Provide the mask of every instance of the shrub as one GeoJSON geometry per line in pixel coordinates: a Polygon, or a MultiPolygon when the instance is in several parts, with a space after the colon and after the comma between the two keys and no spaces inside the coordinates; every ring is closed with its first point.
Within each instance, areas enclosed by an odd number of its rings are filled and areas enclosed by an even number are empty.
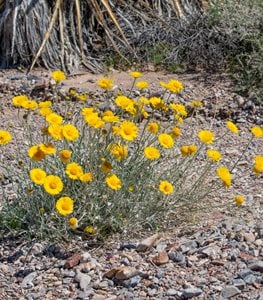
{"type": "MultiPolygon", "coordinates": [[[[211,192],[232,187],[232,172],[246,150],[229,166],[225,165],[223,152],[219,151],[221,143],[227,144],[227,134],[239,134],[239,128],[229,120],[221,137],[217,137],[211,130],[205,129],[195,132],[195,126],[184,128],[184,124],[194,124],[194,115],[202,107],[202,103],[196,100],[190,103],[188,107],[176,101],[177,95],[183,91],[183,84],[176,80],[161,83],[162,97],[150,97],[149,83],[141,80],[141,72],[132,72],[133,81],[130,89],[124,93],[112,91],[113,81],[107,78],[101,78],[97,84],[104,90],[103,99],[104,109],[99,109],[101,102],[94,99],[89,100],[87,94],[80,94],[72,88],[66,97],[59,96],[60,81],[64,78],[59,72],[52,75],[56,77],[53,99],[39,102],[31,100],[25,95],[15,96],[11,101],[17,108],[17,119],[23,129],[22,136],[15,132],[12,137],[9,131],[0,129],[0,146],[15,157],[15,165],[9,164],[4,158],[0,163],[2,175],[11,179],[14,193],[10,199],[3,185],[2,192],[4,200],[1,212],[1,226],[13,230],[25,230],[32,236],[45,239],[58,239],[79,233],[89,236],[97,235],[101,237],[117,231],[137,229],[141,226],[158,226],[170,212],[179,212],[181,208],[190,211],[200,206],[211,192]],[[156,119],[161,116],[172,120],[161,122],[156,119]]],[[[259,176],[262,172],[262,156],[258,155],[251,164],[254,173],[259,176]]],[[[253,127],[248,144],[255,138],[262,138],[263,130],[259,127],[253,127]]],[[[239,194],[235,203],[240,206],[245,198],[239,194]]]]}

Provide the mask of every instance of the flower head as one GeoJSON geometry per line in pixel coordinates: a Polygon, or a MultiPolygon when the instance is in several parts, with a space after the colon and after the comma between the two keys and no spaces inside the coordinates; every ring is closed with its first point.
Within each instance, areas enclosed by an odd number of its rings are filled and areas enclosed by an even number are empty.
{"type": "Polygon", "coordinates": [[[197,100],[193,100],[190,104],[191,107],[203,107],[203,105],[201,101],[197,100]]]}
{"type": "Polygon", "coordinates": [[[172,184],[170,182],[166,181],[161,181],[159,185],[159,189],[163,194],[168,195],[172,194],[174,189],[172,184]]]}
{"type": "Polygon", "coordinates": [[[67,164],[66,169],[66,173],[70,179],[76,180],[81,178],[80,177],[84,174],[83,173],[82,167],[78,164],[74,162],[67,164]]]}
{"type": "Polygon", "coordinates": [[[59,115],[55,113],[50,113],[52,114],[48,114],[46,117],[46,120],[49,124],[54,125],[59,125],[63,122],[63,118],[59,115]]]}
{"type": "Polygon", "coordinates": [[[227,127],[232,133],[237,134],[239,133],[239,129],[238,128],[233,122],[229,121],[226,122],[227,127]]]}
{"type": "Polygon", "coordinates": [[[26,95],[18,95],[20,96],[16,96],[12,98],[12,102],[14,106],[21,107],[23,107],[26,102],[30,100],[29,99],[26,95]]]}
{"type": "Polygon", "coordinates": [[[11,135],[8,131],[2,130],[0,130],[0,145],[3,145],[8,143],[12,140],[12,136],[11,135]]]}
{"type": "Polygon", "coordinates": [[[29,157],[33,160],[35,161],[39,161],[45,158],[45,154],[40,148],[40,146],[36,145],[37,146],[33,146],[29,148],[28,153],[29,157]]]}
{"type": "Polygon", "coordinates": [[[147,127],[147,131],[151,133],[156,134],[158,132],[159,128],[159,127],[158,123],[154,122],[150,122],[147,127]]]}
{"type": "Polygon", "coordinates": [[[40,168],[35,168],[30,170],[30,177],[33,183],[34,182],[36,184],[43,185],[46,177],[46,172],[40,168]]]}
{"type": "Polygon", "coordinates": [[[57,140],[61,140],[63,137],[62,130],[62,126],[58,125],[50,125],[47,130],[50,136],[55,139],[57,140]]]}
{"type": "Polygon", "coordinates": [[[133,141],[138,135],[138,129],[134,122],[128,121],[124,121],[120,124],[119,129],[119,133],[121,137],[125,140],[129,141],[133,141]]]}
{"type": "Polygon", "coordinates": [[[51,75],[52,79],[56,81],[56,83],[58,83],[66,79],[65,73],[63,71],[57,70],[55,71],[53,71],[51,75]]]}
{"type": "Polygon", "coordinates": [[[219,178],[223,181],[223,183],[226,187],[230,187],[231,185],[232,176],[227,167],[222,166],[218,168],[217,169],[217,174],[219,178]]]}
{"type": "Polygon", "coordinates": [[[105,160],[104,160],[100,166],[104,173],[105,171],[106,175],[108,173],[112,170],[112,166],[111,163],[105,160]]]}
{"type": "Polygon", "coordinates": [[[89,225],[85,227],[84,232],[85,232],[90,235],[92,235],[96,234],[97,231],[96,230],[93,226],[89,225]]]}
{"type": "Polygon", "coordinates": [[[99,87],[100,87],[105,90],[111,90],[113,86],[113,80],[111,79],[106,78],[102,78],[100,79],[99,79],[97,83],[99,87]]]}
{"type": "Polygon", "coordinates": [[[213,143],[214,139],[214,136],[212,132],[207,130],[203,130],[198,133],[198,137],[202,142],[206,144],[210,144],[213,143]]]}
{"type": "Polygon", "coordinates": [[[59,155],[60,159],[63,163],[66,163],[70,160],[72,152],[69,150],[65,149],[65,150],[60,151],[59,155]]]}
{"type": "Polygon", "coordinates": [[[76,230],[78,227],[78,219],[74,217],[71,217],[69,220],[69,225],[72,230],[76,230]]]}
{"type": "Polygon", "coordinates": [[[46,155],[51,155],[56,153],[56,148],[52,145],[54,144],[49,143],[47,144],[40,144],[39,147],[42,152],[46,155]]]}
{"type": "Polygon", "coordinates": [[[251,131],[254,136],[254,137],[258,138],[262,138],[263,136],[263,129],[259,126],[255,126],[251,128],[251,131]]]}
{"type": "Polygon", "coordinates": [[[86,116],[85,115],[85,120],[86,122],[89,126],[94,128],[97,129],[104,127],[105,124],[101,118],[96,114],[91,114],[86,116]]]}
{"type": "Polygon", "coordinates": [[[146,147],[144,150],[144,154],[147,159],[152,160],[158,159],[160,156],[160,152],[157,148],[153,147],[146,147]]]}
{"type": "Polygon", "coordinates": [[[69,141],[76,141],[74,140],[78,139],[79,135],[79,131],[78,130],[74,125],[70,124],[67,124],[62,126],[62,133],[64,138],[69,141]]]}
{"type": "Polygon", "coordinates": [[[160,82],[160,85],[166,89],[173,93],[178,93],[183,89],[183,85],[180,81],[172,79],[167,83],[163,82],[160,82]]]}
{"type": "Polygon", "coordinates": [[[121,160],[127,157],[128,153],[128,146],[124,145],[120,143],[116,144],[112,144],[108,146],[108,148],[115,158],[120,161],[121,160]]]}
{"type": "Polygon", "coordinates": [[[103,113],[102,119],[104,122],[113,123],[119,122],[119,117],[114,115],[115,114],[111,111],[107,111],[103,113]]]}
{"type": "Polygon", "coordinates": [[[129,75],[134,78],[137,78],[142,77],[143,74],[141,72],[137,71],[132,71],[134,72],[130,72],[129,75]]]}
{"type": "Polygon", "coordinates": [[[258,175],[263,172],[263,156],[259,156],[259,155],[255,157],[254,160],[254,164],[253,168],[254,172],[258,175]]]}
{"type": "Polygon", "coordinates": [[[172,148],[174,145],[174,141],[171,135],[163,133],[158,136],[158,140],[161,146],[165,148],[172,148]]]}
{"type": "Polygon", "coordinates": [[[182,104],[175,103],[171,103],[170,105],[171,109],[175,111],[178,114],[176,115],[185,116],[183,117],[187,116],[187,112],[186,107],[182,104]]]}
{"type": "Polygon", "coordinates": [[[139,81],[136,83],[136,87],[140,89],[144,89],[149,87],[149,83],[146,81],[139,81]]]}
{"type": "Polygon", "coordinates": [[[79,181],[86,182],[91,182],[93,179],[92,174],[90,172],[86,172],[86,173],[81,174],[79,178],[81,180],[79,181]]]}
{"type": "Polygon", "coordinates": [[[236,195],[234,198],[234,200],[237,206],[241,206],[244,202],[245,200],[244,196],[240,195],[236,195]]]}
{"type": "Polygon", "coordinates": [[[222,158],[222,156],[220,152],[216,150],[208,149],[207,152],[207,157],[211,160],[215,162],[217,162],[221,160],[222,158]]]}
{"type": "Polygon", "coordinates": [[[60,215],[66,216],[72,213],[73,211],[74,201],[69,197],[62,197],[58,199],[56,203],[56,208],[60,215]]]}
{"type": "Polygon", "coordinates": [[[181,129],[179,127],[176,127],[172,128],[172,129],[170,133],[170,135],[171,135],[173,139],[175,139],[179,137],[181,133],[181,129]]]}
{"type": "Polygon", "coordinates": [[[49,175],[45,178],[44,183],[44,188],[46,192],[52,195],[56,195],[60,193],[63,189],[63,183],[59,176],[53,175],[49,175]]]}
{"type": "Polygon", "coordinates": [[[106,177],[106,182],[109,188],[114,189],[112,190],[117,190],[121,189],[122,185],[122,183],[120,179],[114,174],[110,175],[106,177]]]}

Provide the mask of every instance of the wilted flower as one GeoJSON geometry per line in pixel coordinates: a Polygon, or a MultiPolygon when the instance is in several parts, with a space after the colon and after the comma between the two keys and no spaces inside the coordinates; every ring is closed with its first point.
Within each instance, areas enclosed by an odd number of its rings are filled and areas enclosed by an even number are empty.
{"type": "Polygon", "coordinates": [[[201,101],[197,100],[193,100],[190,104],[191,107],[203,107],[203,105],[201,101]]]}
{"type": "Polygon", "coordinates": [[[36,146],[33,146],[29,148],[28,153],[29,156],[32,160],[39,161],[45,158],[45,154],[40,148],[37,144],[36,146]]]}
{"type": "Polygon", "coordinates": [[[93,226],[89,225],[85,227],[84,232],[88,233],[86,234],[92,234],[90,235],[96,234],[96,230],[93,226]]]}
{"type": "Polygon", "coordinates": [[[179,137],[181,133],[181,129],[178,127],[174,127],[174,129],[173,127],[170,133],[170,135],[173,136],[171,137],[175,139],[179,137]]]}
{"type": "Polygon", "coordinates": [[[59,155],[60,159],[63,163],[66,163],[70,160],[71,156],[71,151],[66,149],[61,151],[60,151],[59,155]]]}
{"type": "Polygon", "coordinates": [[[147,131],[149,131],[151,133],[156,134],[158,132],[159,128],[159,127],[158,123],[154,122],[150,122],[147,127],[147,131]]]}
{"type": "Polygon", "coordinates": [[[72,230],[76,230],[78,227],[78,219],[74,217],[71,217],[69,220],[69,225],[72,230]]]}
{"type": "Polygon", "coordinates": [[[112,167],[111,163],[105,160],[104,160],[100,166],[101,168],[105,173],[109,173],[112,169],[112,167]]]}
{"type": "Polygon", "coordinates": [[[66,216],[72,213],[73,211],[74,201],[69,197],[62,197],[58,199],[56,203],[56,208],[60,215],[66,216]]]}
{"type": "Polygon", "coordinates": [[[42,152],[46,155],[51,155],[56,153],[56,148],[52,145],[54,144],[49,143],[47,144],[40,144],[39,147],[42,152]]]}
{"type": "Polygon", "coordinates": [[[172,194],[174,189],[172,184],[168,181],[161,181],[159,185],[159,189],[163,194],[167,195],[172,194]]]}
{"type": "Polygon", "coordinates": [[[245,200],[244,196],[240,195],[236,195],[234,198],[234,200],[237,206],[241,206],[244,202],[245,200]]]}

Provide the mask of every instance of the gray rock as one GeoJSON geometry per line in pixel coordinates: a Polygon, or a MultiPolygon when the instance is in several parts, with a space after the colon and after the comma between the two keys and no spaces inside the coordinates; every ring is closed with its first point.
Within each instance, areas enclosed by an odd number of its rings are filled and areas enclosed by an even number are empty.
{"type": "Polygon", "coordinates": [[[201,289],[194,287],[189,287],[191,288],[187,288],[183,290],[182,291],[182,298],[185,299],[190,299],[194,297],[196,297],[202,294],[203,291],[201,289]]]}
{"type": "Polygon", "coordinates": [[[80,263],[85,263],[89,261],[90,261],[91,257],[90,253],[88,252],[84,252],[83,254],[82,252],[80,259],[80,263]]]}
{"type": "Polygon", "coordinates": [[[174,252],[169,252],[168,256],[169,256],[170,259],[174,262],[178,263],[180,265],[185,265],[186,261],[185,256],[181,253],[183,252],[176,251],[172,251],[174,252]]]}
{"type": "Polygon", "coordinates": [[[232,285],[228,285],[230,286],[226,286],[221,292],[221,297],[225,298],[223,299],[228,299],[232,297],[241,293],[241,291],[236,287],[232,285]]]}
{"type": "Polygon", "coordinates": [[[81,290],[86,291],[89,287],[89,285],[91,281],[91,277],[88,275],[83,273],[78,270],[76,270],[76,272],[75,281],[78,282],[81,289],[81,290]]]}
{"type": "Polygon", "coordinates": [[[123,286],[127,288],[131,288],[132,286],[132,288],[136,286],[140,283],[141,279],[142,278],[138,275],[136,276],[135,276],[127,280],[124,280],[122,283],[123,286]]]}
{"type": "Polygon", "coordinates": [[[238,276],[243,279],[249,275],[253,273],[252,272],[250,269],[245,269],[241,271],[238,273],[238,276]]]}
{"type": "Polygon", "coordinates": [[[249,269],[255,271],[263,273],[263,261],[261,260],[257,261],[256,261],[252,263],[248,266],[249,269]]]}
{"type": "Polygon", "coordinates": [[[243,236],[245,241],[248,242],[254,242],[255,241],[255,237],[253,233],[249,232],[250,233],[244,233],[243,236]]]}
{"type": "Polygon", "coordinates": [[[181,244],[179,248],[182,252],[184,254],[190,251],[191,250],[196,249],[198,247],[198,243],[194,240],[190,240],[186,242],[182,244],[181,244]]]}
{"type": "Polygon", "coordinates": [[[234,279],[232,282],[233,285],[239,289],[242,290],[245,288],[246,284],[246,282],[242,279],[234,279]]]}
{"type": "Polygon", "coordinates": [[[166,293],[167,296],[174,296],[178,295],[178,291],[174,289],[168,289],[166,293]]]}
{"type": "Polygon", "coordinates": [[[210,245],[212,246],[208,246],[203,248],[198,251],[198,253],[200,253],[203,257],[207,257],[213,259],[215,259],[219,257],[219,253],[221,252],[220,246],[219,248],[217,245],[210,245]]]}
{"type": "Polygon", "coordinates": [[[29,274],[25,277],[24,278],[21,285],[23,289],[24,288],[32,288],[34,286],[33,281],[37,276],[37,272],[33,272],[29,274]]]}
{"type": "Polygon", "coordinates": [[[253,274],[250,274],[244,278],[244,281],[248,284],[254,284],[255,283],[257,279],[253,274]]]}

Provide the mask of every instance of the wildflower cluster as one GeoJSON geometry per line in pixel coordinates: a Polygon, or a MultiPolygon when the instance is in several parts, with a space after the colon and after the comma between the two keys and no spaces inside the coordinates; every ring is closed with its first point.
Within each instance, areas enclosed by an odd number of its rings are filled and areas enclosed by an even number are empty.
{"type": "MultiPolygon", "coordinates": [[[[35,233],[41,230],[41,238],[45,234],[61,236],[76,232],[82,232],[88,236],[96,234],[105,234],[140,224],[149,224],[153,226],[165,213],[183,206],[188,207],[205,199],[207,194],[221,188],[233,188],[233,176],[231,172],[235,165],[226,166],[224,156],[217,143],[218,138],[212,130],[204,128],[198,132],[191,134],[184,130],[184,124],[188,122],[189,113],[188,107],[176,100],[176,95],[183,91],[183,84],[177,80],[167,82],[160,82],[161,97],[151,97],[148,89],[150,85],[147,81],[138,81],[144,74],[137,71],[129,73],[132,78],[131,88],[126,94],[120,91],[115,94],[112,90],[114,83],[111,78],[102,78],[97,81],[98,87],[102,89],[103,101],[108,101],[110,105],[106,109],[94,104],[89,98],[87,93],[79,93],[72,88],[62,102],[57,101],[57,95],[52,99],[37,102],[24,95],[15,96],[12,100],[13,105],[18,108],[18,117],[28,136],[26,151],[19,149],[17,160],[22,161],[24,165],[23,172],[12,171],[2,162],[1,170],[12,173],[18,183],[10,211],[16,212],[13,216],[20,225],[35,233]],[[156,117],[156,113],[165,116],[169,115],[170,122],[160,122],[156,117]],[[27,118],[21,118],[20,112],[26,110],[27,118]],[[133,97],[134,88],[138,90],[137,96],[133,97]]],[[[250,169],[255,174],[255,178],[259,178],[263,171],[263,157],[258,153],[252,160],[250,169]]],[[[5,147],[15,139],[8,130],[0,128],[0,146],[5,147]]],[[[262,127],[256,126],[251,129],[251,140],[262,139],[263,133],[262,127]]],[[[225,134],[231,133],[239,134],[240,129],[231,121],[226,121],[225,134]]],[[[53,71],[52,76],[58,89],[61,81],[65,79],[65,74],[60,71],[53,71]]],[[[188,104],[192,113],[202,107],[202,102],[197,99],[188,104]]],[[[245,202],[245,196],[235,195],[232,202],[239,206],[245,202]]],[[[5,225],[11,228],[10,219],[4,218],[5,225]]]]}

